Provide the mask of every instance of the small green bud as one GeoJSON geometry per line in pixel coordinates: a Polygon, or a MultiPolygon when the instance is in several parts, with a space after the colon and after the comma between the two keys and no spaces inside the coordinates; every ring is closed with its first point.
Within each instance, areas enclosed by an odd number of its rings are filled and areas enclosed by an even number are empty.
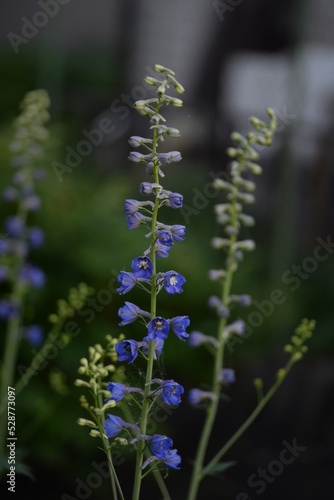
{"type": "Polygon", "coordinates": [[[266,127],[266,123],[260,120],[256,117],[250,117],[249,120],[251,124],[255,127],[259,127],[264,128],[266,127]]]}
{"type": "Polygon", "coordinates": [[[232,158],[233,158],[237,157],[240,152],[241,151],[235,148],[229,147],[226,151],[227,155],[231,157],[232,158]]]}
{"type": "Polygon", "coordinates": [[[253,382],[256,389],[258,390],[262,390],[263,388],[263,382],[261,378],[255,378],[253,382]]]}
{"type": "Polygon", "coordinates": [[[94,438],[99,437],[101,437],[101,435],[99,431],[95,429],[91,429],[89,433],[90,436],[94,438]]]}
{"type": "Polygon", "coordinates": [[[288,344],[284,346],[284,351],[288,353],[291,353],[293,350],[293,346],[289,344],[288,344]]]}
{"type": "Polygon", "coordinates": [[[282,368],[280,369],[279,369],[276,375],[277,379],[281,380],[282,379],[286,376],[286,370],[282,368]]]}
{"type": "Polygon", "coordinates": [[[151,86],[159,86],[162,82],[159,80],[155,78],[148,76],[144,79],[144,81],[145,83],[151,86]]]}
{"type": "Polygon", "coordinates": [[[157,64],[153,68],[155,72],[162,73],[168,73],[170,75],[175,75],[175,72],[161,65],[157,64]]]}
{"type": "Polygon", "coordinates": [[[80,387],[85,387],[90,388],[90,384],[87,382],[80,379],[76,379],[74,383],[75,386],[80,387]]]}
{"type": "Polygon", "coordinates": [[[94,429],[98,428],[97,427],[95,423],[93,421],[82,418],[80,418],[77,420],[77,424],[81,426],[88,426],[94,429]]]}
{"type": "Polygon", "coordinates": [[[262,172],[262,167],[259,165],[255,163],[248,161],[245,164],[245,165],[252,173],[256,175],[260,175],[262,172]]]}
{"type": "Polygon", "coordinates": [[[48,317],[50,323],[55,324],[57,324],[59,320],[59,319],[58,315],[54,314],[49,315],[49,319],[48,317]]]}
{"type": "Polygon", "coordinates": [[[302,359],[303,355],[302,352],[297,352],[291,357],[293,358],[291,358],[293,362],[296,362],[302,359]]]}
{"type": "Polygon", "coordinates": [[[124,438],[118,437],[116,437],[115,440],[119,445],[124,446],[128,445],[128,440],[124,438]]]}
{"type": "Polygon", "coordinates": [[[247,140],[239,133],[237,132],[233,132],[231,135],[231,139],[234,140],[234,141],[244,145],[247,144],[247,140]]]}

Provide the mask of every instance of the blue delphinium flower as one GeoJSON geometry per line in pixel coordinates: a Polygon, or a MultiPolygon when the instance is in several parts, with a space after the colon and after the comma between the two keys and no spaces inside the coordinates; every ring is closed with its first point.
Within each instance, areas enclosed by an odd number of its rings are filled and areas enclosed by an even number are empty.
{"type": "Polygon", "coordinates": [[[188,316],[177,316],[170,320],[170,325],[172,328],[174,332],[180,339],[180,340],[185,341],[185,339],[189,337],[189,335],[186,331],[186,328],[190,325],[190,321],[188,316]]]}
{"type": "Polygon", "coordinates": [[[177,193],[171,193],[167,201],[167,205],[173,208],[178,209],[176,208],[181,208],[183,204],[183,197],[181,194],[177,193]]]}
{"type": "MultiPolygon", "coordinates": [[[[154,342],[154,359],[158,359],[156,358],[161,355],[164,345],[164,340],[163,340],[159,337],[155,337],[154,342]]],[[[147,336],[143,338],[142,344],[142,353],[146,356],[148,356],[149,352],[149,346],[150,338],[147,336]]]]}
{"type": "Polygon", "coordinates": [[[110,382],[107,386],[107,391],[111,392],[111,397],[106,399],[106,401],[115,400],[113,401],[118,402],[122,400],[128,392],[127,388],[124,384],[120,383],[114,383],[110,382]]]}
{"type": "Polygon", "coordinates": [[[181,401],[181,396],[184,392],[184,387],[173,380],[168,380],[163,382],[162,387],[162,398],[165,403],[170,406],[171,405],[178,405],[181,401]]]}
{"type": "Polygon", "coordinates": [[[184,241],[185,237],[185,233],[186,231],[185,226],[181,225],[173,225],[171,228],[171,232],[173,240],[177,242],[179,242],[184,241]]]}
{"type": "Polygon", "coordinates": [[[153,454],[157,457],[161,459],[164,459],[167,451],[169,451],[169,450],[173,444],[173,443],[172,439],[166,436],[160,435],[155,435],[151,438],[150,443],[150,448],[153,454]]]}
{"type": "Polygon", "coordinates": [[[140,206],[140,202],[136,200],[132,199],[127,199],[129,200],[125,200],[124,205],[124,213],[128,215],[132,215],[138,212],[140,206]]]}
{"type": "Polygon", "coordinates": [[[118,282],[119,282],[121,286],[115,290],[121,295],[122,295],[129,292],[136,284],[136,279],[133,273],[122,271],[121,271],[118,276],[118,282]]]}
{"type": "Polygon", "coordinates": [[[123,419],[117,416],[108,414],[109,418],[104,421],[103,427],[105,431],[108,438],[110,438],[114,437],[122,431],[124,427],[124,423],[123,419]]]}
{"type": "Polygon", "coordinates": [[[133,260],[132,263],[132,267],[135,278],[141,278],[150,279],[152,276],[153,269],[153,265],[151,260],[149,257],[143,256],[144,257],[139,257],[133,260]]]}
{"type": "Polygon", "coordinates": [[[173,444],[172,439],[166,436],[160,435],[154,435],[150,442],[150,448],[154,456],[161,460],[167,467],[175,469],[179,469],[178,465],[181,463],[181,457],[177,454],[177,450],[175,449],[172,450],[170,449],[173,444]]]}
{"type": "Polygon", "coordinates": [[[135,229],[143,222],[145,218],[141,213],[137,212],[136,213],[127,215],[126,220],[128,224],[128,229],[135,229]]]}
{"type": "Polygon", "coordinates": [[[166,452],[165,456],[163,460],[164,463],[167,467],[172,468],[177,470],[181,468],[177,466],[181,463],[181,457],[177,453],[178,449],[174,449],[166,452]]]}
{"type": "Polygon", "coordinates": [[[121,323],[118,325],[123,326],[131,323],[135,321],[139,317],[137,316],[141,316],[142,312],[140,308],[134,304],[130,302],[125,302],[125,305],[119,309],[118,314],[121,319],[122,319],[121,323]]]}
{"type": "Polygon", "coordinates": [[[169,255],[169,253],[171,246],[168,246],[163,244],[158,240],[157,239],[155,246],[155,252],[157,257],[162,258],[167,258],[169,255]]]}
{"type": "Polygon", "coordinates": [[[148,338],[149,336],[150,340],[154,340],[157,336],[163,340],[167,338],[169,330],[169,324],[167,320],[161,317],[155,317],[149,322],[148,327],[148,338]]]}
{"type": "Polygon", "coordinates": [[[162,245],[167,246],[169,247],[173,245],[173,238],[171,232],[166,230],[163,230],[159,232],[158,236],[158,240],[162,245]]]}
{"type": "Polygon", "coordinates": [[[183,275],[180,274],[173,271],[170,271],[165,274],[164,281],[164,287],[167,292],[171,294],[179,293],[183,293],[182,286],[186,281],[183,275]]]}
{"type": "Polygon", "coordinates": [[[118,361],[122,362],[123,361],[128,361],[129,364],[133,362],[136,358],[138,354],[138,344],[136,341],[132,340],[125,340],[116,344],[115,349],[119,356],[118,357],[118,361]]]}

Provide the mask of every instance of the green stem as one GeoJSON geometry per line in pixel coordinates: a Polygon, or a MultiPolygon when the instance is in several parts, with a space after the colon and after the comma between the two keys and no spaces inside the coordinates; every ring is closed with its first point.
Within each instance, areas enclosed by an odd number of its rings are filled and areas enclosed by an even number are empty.
{"type": "MultiPolygon", "coordinates": [[[[13,387],[15,376],[15,367],[20,340],[20,330],[22,318],[22,313],[21,313],[9,318],[7,326],[6,344],[4,354],[1,380],[0,399],[0,416],[6,408],[6,402],[8,387],[13,387]]],[[[25,292],[25,287],[19,281],[17,276],[16,278],[12,296],[19,310],[22,311],[25,292]]],[[[0,418],[0,454],[1,456],[6,440],[6,418],[0,418]]],[[[16,275],[18,274],[18,270],[22,263],[21,259],[17,264],[17,270],[16,275]]]]}
{"type": "MultiPolygon", "coordinates": [[[[219,379],[223,363],[225,344],[223,334],[226,324],[226,318],[222,318],[219,323],[218,332],[218,348],[216,352],[212,385],[212,391],[215,396],[210,405],[207,411],[207,415],[200,439],[196,455],[190,486],[188,497],[188,500],[193,500],[196,498],[202,473],[203,464],[208,444],[216,416],[219,404],[220,386],[219,379]]],[[[231,237],[231,243],[229,255],[229,261],[224,289],[223,292],[223,305],[226,306],[232,282],[233,272],[233,263],[232,246],[235,242],[236,236],[231,237]]]]}
{"type": "MultiPolygon", "coordinates": [[[[198,446],[188,494],[188,500],[195,500],[202,476],[202,469],[209,441],[218,410],[221,387],[220,376],[223,365],[225,346],[225,340],[223,335],[227,320],[221,317],[218,327],[218,346],[215,357],[212,385],[212,391],[215,396],[210,403],[198,446]]],[[[228,256],[228,264],[226,272],[226,276],[222,291],[222,303],[225,308],[228,304],[228,298],[230,294],[234,272],[234,252],[233,248],[237,240],[237,233],[233,233],[230,238],[230,242],[228,256]]],[[[231,200],[231,226],[237,229],[237,223],[236,196],[234,194],[231,200]]],[[[244,159],[243,154],[239,160],[240,169],[244,159]]]]}
{"type": "MultiPolygon", "coordinates": [[[[101,414],[101,418],[98,416],[96,420],[97,422],[102,441],[105,453],[106,453],[110,475],[111,484],[113,495],[114,500],[118,500],[117,489],[120,495],[121,500],[124,500],[124,496],[113,464],[111,451],[110,450],[108,439],[104,438],[104,431],[103,426],[105,419],[103,414],[101,414]]],[[[102,399],[100,395],[95,394],[95,406],[100,410],[103,405],[102,399]]],[[[101,386],[101,379],[98,385],[101,386]]]]}
{"type": "Polygon", "coordinates": [[[51,346],[56,340],[62,328],[66,318],[63,319],[63,320],[56,324],[48,335],[42,347],[36,354],[33,358],[26,372],[20,379],[17,383],[15,387],[16,395],[20,394],[22,391],[28,384],[33,376],[38,372],[40,367],[47,357],[48,355],[48,349],[45,349],[46,346],[51,346]]]}
{"type": "MultiPolygon", "coordinates": [[[[150,401],[149,397],[150,393],[150,387],[149,383],[152,379],[154,356],[154,350],[155,344],[153,340],[150,340],[149,345],[149,352],[146,372],[144,398],[141,416],[140,434],[145,435],[146,431],[149,411],[150,401]]],[[[151,259],[153,266],[151,296],[151,319],[156,316],[157,289],[156,282],[156,266],[155,243],[156,238],[155,233],[157,221],[157,217],[159,208],[159,200],[156,193],[155,204],[152,216],[152,222],[151,229],[152,233],[151,240],[151,259]]],[[[138,444],[133,494],[133,500],[139,500],[142,477],[142,467],[144,454],[145,442],[144,440],[140,440],[138,444]]],[[[154,127],[153,134],[153,143],[152,150],[155,154],[157,147],[157,131],[154,127]]],[[[158,167],[156,163],[154,170],[155,181],[158,185],[159,183],[158,167]]],[[[159,100],[156,109],[156,113],[159,113],[160,103],[159,100]]]]}
{"type": "Polygon", "coordinates": [[[221,449],[212,459],[206,466],[202,471],[201,479],[211,471],[212,469],[226,453],[233,445],[244,433],[260,413],[273,396],[289,372],[294,362],[290,359],[285,368],[285,372],[284,376],[278,378],[275,383],[259,403],[247,419],[233,435],[225,445],[221,449]]]}

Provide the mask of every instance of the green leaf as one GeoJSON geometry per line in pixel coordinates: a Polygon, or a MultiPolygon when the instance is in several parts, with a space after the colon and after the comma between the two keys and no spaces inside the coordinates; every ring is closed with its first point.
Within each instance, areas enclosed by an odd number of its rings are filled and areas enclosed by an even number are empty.
{"type": "Polygon", "coordinates": [[[213,468],[206,474],[208,475],[219,476],[220,473],[224,472],[231,467],[237,464],[237,462],[235,461],[229,461],[227,462],[220,462],[213,466],[213,468]]]}

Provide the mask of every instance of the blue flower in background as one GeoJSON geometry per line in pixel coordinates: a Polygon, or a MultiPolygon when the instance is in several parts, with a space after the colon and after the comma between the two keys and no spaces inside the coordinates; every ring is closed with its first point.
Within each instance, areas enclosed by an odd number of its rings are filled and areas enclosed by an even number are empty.
{"type": "Polygon", "coordinates": [[[124,340],[124,341],[117,343],[115,347],[115,350],[118,354],[118,361],[122,362],[127,360],[129,364],[133,362],[136,358],[138,354],[138,344],[136,341],[132,340],[124,340]]]}
{"type": "Polygon", "coordinates": [[[106,403],[108,401],[113,400],[117,402],[121,401],[127,393],[127,388],[124,384],[120,383],[114,383],[110,382],[107,386],[107,391],[111,392],[111,397],[106,399],[106,403]]]}
{"type": "Polygon", "coordinates": [[[219,381],[223,384],[228,385],[235,382],[236,378],[235,377],[235,372],[233,369],[225,368],[223,369],[222,370],[219,379],[219,381]]]}
{"type": "Polygon", "coordinates": [[[113,415],[108,414],[109,418],[104,421],[103,427],[105,431],[108,438],[114,437],[122,431],[124,427],[124,422],[120,417],[113,415]]]}
{"type": "Polygon", "coordinates": [[[6,202],[11,202],[17,200],[18,195],[18,191],[14,187],[10,186],[6,188],[5,188],[2,194],[2,199],[6,202]]]}
{"type": "Polygon", "coordinates": [[[142,278],[149,279],[152,277],[153,269],[153,265],[151,259],[148,257],[142,256],[144,257],[139,257],[133,260],[132,263],[132,267],[134,274],[135,278],[142,278]]]}
{"type": "Polygon", "coordinates": [[[45,238],[44,232],[41,228],[37,227],[30,227],[28,231],[28,238],[30,243],[33,248],[39,248],[43,245],[45,238]]]}
{"type": "Polygon", "coordinates": [[[135,286],[136,282],[136,278],[135,278],[133,273],[121,271],[118,276],[118,282],[119,282],[121,286],[116,290],[120,295],[124,294],[128,292],[135,286]]]}
{"type": "Polygon", "coordinates": [[[0,319],[5,320],[7,319],[17,312],[17,308],[13,302],[9,300],[5,299],[6,300],[0,300],[0,319]]]}
{"type": "Polygon", "coordinates": [[[38,346],[42,344],[44,335],[43,334],[43,329],[38,325],[30,325],[30,326],[23,328],[22,335],[30,344],[34,346],[38,346]]]}
{"type": "Polygon", "coordinates": [[[185,341],[185,339],[189,337],[189,335],[186,331],[186,328],[190,325],[190,321],[188,316],[177,316],[170,320],[170,325],[172,328],[174,332],[180,339],[180,340],[185,341]]]}
{"type": "Polygon", "coordinates": [[[183,292],[182,287],[182,286],[186,281],[186,280],[183,275],[180,274],[173,271],[170,271],[165,274],[164,281],[164,287],[167,292],[171,294],[179,293],[179,294],[183,292]]]}
{"type": "Polygon", "coordinates": [[[38,288],[36,289],[43,287],[46,281],[46,278],[44,272],[36,266],[35,266],[31,264],[25,264],[21,270],[20,273],[20,279],[24,282],[25,282],[29,284],[34,288],[38,288]]]}
{"type": "Polygon", "coordinates": [[[0,256],[2,256],[6,254],[10,251],[11,246],[9,240],[5,238],[1,237],[0,238],[0,256]]]}
{"type": "Polygon", "coordinates": [[[167,320],[161,317],[155,317],[149,322],[148,327],[148,338],[149,336],[150,340],[154,340],[157,336],[163,340],[168,336],[169,328],[170,328],[169,324],[167,320]]]}
{"type": "Polygon", "coordinates": [[[123,326],[131,323],[135,321],[140,316],[142,311],[139,307],[134,304],[130,302],[125,302],[125,306],[121,307],[118,312],[119,317],[123,320],[118,325],[123,326]]]}
{"type": "Polygon", "coordinates": [[[5,230],[7,234],[11,237],[15,238],[20,237],[22,236],[25,230],[25,226],[24,221],[21,216],[9,216],[5,221],[5,230]]]}
{"type": "Polygon", "coordinates": [[[168,380],[163,382],[162,389],[162,397],[164,402],[168,405],[178,405],[181,401],[181,396],[184,392],[184,387],[173,380],[168,380]]]}

